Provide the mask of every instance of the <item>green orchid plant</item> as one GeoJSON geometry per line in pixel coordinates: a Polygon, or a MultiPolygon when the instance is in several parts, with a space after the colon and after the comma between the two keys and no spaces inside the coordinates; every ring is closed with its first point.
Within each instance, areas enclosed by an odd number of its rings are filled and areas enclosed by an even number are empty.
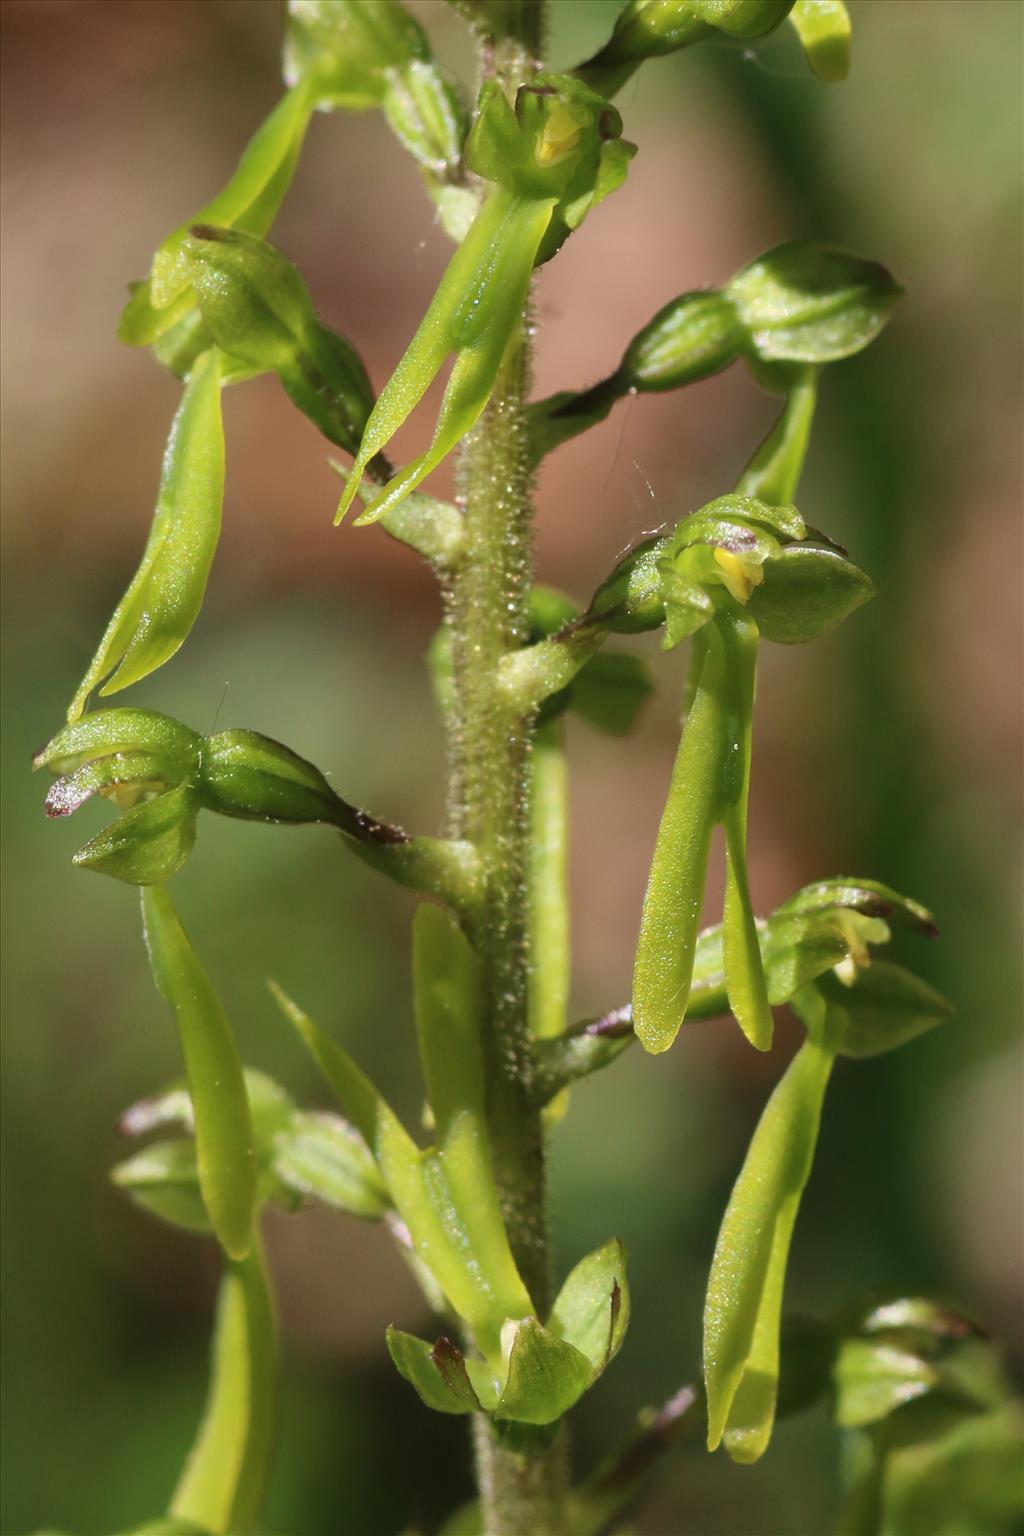
{"type": "Polygon", "coordinates": [[[823,371],[876,341],[902,294],[885,267],[818,242],[777,245],[715,290],[684,293],[657,311],[603,381],[529,401],[532,277],[624,182],[635,150],[612,98],[649,60],[706,42],[749,46],[785,25],[822,81],[846,77],[851,23],[840,0],[629,0],[596,56],[561,75],[541,68],[545,0],[452,0],[481,43],[476,100],[434,60],[426,31],[397,0],[287,0],[283,97],[251,140],[226,188],[167,236],[123,312],[119,334],[182,379],[146,551],[55,736],[35,760],[53,776],[46,812],[65,817],[98,793],[120,813],[74,857],[77,865],[139,886],[148,961],[177,1028],[184,1077],[125,1113],[123,1134],[147,1140],[113,1170],[114,1183],[145,1212],[218,1244],[223,1264],[206,1410],[166,1514],[136,1527],[155,1536],[244,1536],[259,1529],[273,1440],[279,1352],[260,1213],[318,1204],[387,1229],[436,1320],[428,1338],[390,1327],[385,1348],[424,1408],[473,1421],[479,1498],[451,1515],[448,1536],[592,1536],[613,1528],[669,1445],[700,1435],[743,1465],[766,1453],[776,1417],[824,1403],[854,1448],[841,1532],[883,1536],[938,1530],[988,1536],[1018,1528],[1013,1472],[1022,1421],[990,1343],[960,1314],[918,1296],[859,1302],[817,1321],[783,1316],[787,1260],[833,1068],[899,1047],[948,1018],[948,1003],[904,965],[873,955],[897,934],[934,935],[926,909],[869,878],[818,879],[765,918],[750,887],[747,828],[759,645],[808,643],[836,628],[872,596],[872,581],[796,502],[823,371]],[[445,619],[428,657],[450,758],[445,835],[415,836],[342,798],[321,770],[281,743],[243,728],[204,735],[152,709],[93,703],[141,682],[184,644],[201,606],[217,547],[226,472],[221,393],[269,373],[344,460],[338,521],[350,506],[425,558],[443,587],[445,619]],[[701,1371],[659,1411],[645,1414],[589,1476],[571,1478],[563,1420],[623,1347],[630,1316],[627,1254],[613,1235],[554,1285],[545,1208],[545,1149],[579,1079],[610,1067],[630,1045],[661,1054],[694,1022],[732,1018],[758,1052],[772,1048],[773,1010],[788,1004],[807,1034],[769,1097],[732,1191],[709,1265],[701,1371]],[[195,849],[199,811],[282,825],[322,823],[378,872],[422,894],[412,927],[413,1013],[429,1140],[405,1125],[346,1049],[344,1016],[327,1031],[271,980],[275,1004],[322,1074],[332,1110],[301,1109],[283,1087],[242,1066],[230,1022],[173,905],[167,884],[195,849]],[[682,389],[740,362],[780,401],[777,419],[728,492],[629,549],[586,603],[536,583],[529,555],[532,473],[547,454],[604,419],[625,396],[682,389]],[[267,237],[294,175],[311,114],[380,110],[417,164],[454,251],[417,331],[377,396],[355,345],[322,324],[302,276],[267,237]],[[566,731],[571,715],[624,738],[653,686],[646,662],[614,641],[652,633],[689,656],[678,677],[684,717],[640,913],[630,1001],[599,1018],[570,1023],[566,731]],[[430,446],[398,470],[386,456],[394,437],[449,360],[450,372],[430,446]],[[700,927],[713,832],[723,827],[727,878],[721,923],[700,927]],[[458,449],[460,498],[450,504],[420,487],[458,449]]]}

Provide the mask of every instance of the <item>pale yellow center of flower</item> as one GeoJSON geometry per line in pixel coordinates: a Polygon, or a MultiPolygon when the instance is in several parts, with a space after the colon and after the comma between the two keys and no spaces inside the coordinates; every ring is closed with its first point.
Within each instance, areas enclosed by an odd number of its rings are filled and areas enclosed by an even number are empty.
{"type": "Polygon", "coordinates": [[[714,560],[719,569],[723,583],[730,594],[736,601],[742,604],[746,603],[755,587],[761,584],[764,578],[763,566],[756,562],[746,559],[722,548],[714,548],[714,560]]]}
{"type": "Polygon", "coordinates": [[[536,149],[536,158],[539,165],[550,166],[562,159],[576,147],[581,136],[582,126],[564,105],[558,105],[552,111],[546,122],[536,149]]]}

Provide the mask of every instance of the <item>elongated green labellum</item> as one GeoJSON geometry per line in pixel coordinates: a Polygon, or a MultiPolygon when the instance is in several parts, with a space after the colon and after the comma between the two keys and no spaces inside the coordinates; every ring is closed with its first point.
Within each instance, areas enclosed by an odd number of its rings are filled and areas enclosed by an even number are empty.
{"type": "Polygon", "coordinates": [[[755,1462],[767,1447],[774,1418],[778,1375],[780,1314],[788,1252],[800,1199],[811,1170],[825,1092],[842,1032],[842,1019],[832,1013],[812,987],[800,995],[800,1011],[811,1032],[775,1089],[761,1117],[723,1217],[710,1272],[704,1315],[704,1371],[708,1408],[708,1448],[713,1451],[723,1439],[734,1461],[755,1462]]]}
{"type": "Polygon", "coordinates": [[[844,80],[849,73],[851,45],[851,22],[849,13],[843,0],[796,0],[788,19],[798,36],[812,70],[822,81],[833,82],[844,80]]]}
{"type": "Polygon", "coordinates": [[[643,907],[633,978],[633,1022],[636,1035],[649,1052],[668,1050],[683,1022],[689,996],[712,832],[719,815],[728,739],[728,686],[724,646],[716,624],[705,630],[707,648],[695,694],[684,728],[656,841],[643,907]]]}
{"type": "Polygon", "coordinates": [[[199,612],[220,530],[224,483],[224,441],[221,410],[219,353],[213,348],[199,359],[192,371],[172,427],[165,452],[156,510],[141,564],[113,616],[68,712],[69,723],[79,718],[93,689],[106,677],[101,692],[104,696],[117,692],[148,675],[173,656],[187,636],[199,612]]]}
{"type": "Polygon", "coordinates": [[[758,1050],[770,1050],[773,1026],[755,920],[750,896],[747,866],[747,811],[750,777],[752,721],[758,642],[757,627],[749,620],[722,617],[720,624],[725,642],[729,685],[730,748],[727,758],[727,776],[723,819],[725,828],[727,873],[723,920],[725,973],[730,1008],[745,1035],[758,1050]]]}
{"type": "Polygon", "coordinates": [[[503,188],[496,188],[488,197],[447,270],[413,340],[370,413],[353,469],[340,502],[336,521],[340,521],[353,500],[367,465],[385,446],[419,402],[451,351],[456,355],[430,448],[398,473],[360,515],[359,524],[369,523],[391,509],[438,465],[478,419],[490,395],[505,352],[519,322],[540,240],[549,223],[556,200],[535,201],[519,197],[503,188]]]}
{"type": "Polygon", "coordinates": [[[202,1422],[171,1503],[171,1516],[192,1521],[211,1536],[227,1536],[252,1529],[259,1513],[270,1463],[275,1417],[277,1354],[274,1308],[259,1240],[244,1261],[229,1261],[221,1283],[211,1361],[211,1380],[202,1422]]]}
{"type": "Polygon", "coordinates": [[[179,920],[164,886],[148,886],[141,892],[144,933],[155,983],[174,1011],[193,1108],[200,1187],[214,1231],[229,1257],[242,1260],[251,1248],[256,1197],[256,1168],[251,1117],[239,1054],[225,1012],[179,920]]]}
{"type": "Polygon", "coordinates": [[[288,91],[250,140],[231,179],[217,196],[162,244],[154,258],[151,277],[152,303],[158,308],[165,308],[190,285],[191,271],[185,248],[190,225],[197,223],[230,228],[234,226],[262,235],[271,225],[289,184],[312,110],[311,90],[303,83],[288,91]]]}
{"type": "Polygon", "coordinates": [[[188,318],[194,307],[189,259],[186,244],[191,226],[197,223],[239,229],[262,236],[270,229],[292,178],[306,130],[316,102],[310,81],[303,80],[284,95],[250,140],[233,175],[219,194],[167,237],[154,256],[149,278],[135,288],[118,322],[119,339],[132,346],[148,346],[188,318]]]}

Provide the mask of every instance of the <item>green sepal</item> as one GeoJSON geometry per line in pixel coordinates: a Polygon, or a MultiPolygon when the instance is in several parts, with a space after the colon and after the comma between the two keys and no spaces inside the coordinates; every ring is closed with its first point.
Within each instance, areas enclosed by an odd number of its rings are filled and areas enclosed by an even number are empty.
{"type": "Polygon", "coordinates": [[[616,1355],[624,1339],[630,1316],[630,1300],[626,1274],[626,1249],[620,1240],[612,1238],[577,1264],[564,1283],[556,1299],[547,1323],[548,1330],[578,1350],[589,1360],[596,1379],[616,1355]]]}
{"type": "Polygon", "coordinates": [[[95,836],[73,855],[74,865],[144,887],[150,887],[169,880],[186,861],[194,846],[200,801],[194,789],[188,784],[183,784],[131,808],[95,836]]]}
{"type": "Polygon", "coordinates": [[[175,1015],[193,1109],[200,1185],[211,1223],[222,1246],[232,1259],[243,1259],[252,1245],[257,1193],[257,1174],[252,1119],[239,1055],[226,1015],[181,925],[163,885],[145,887],[141,893],[144,935],[156,987],[170,1004],[175,1015]]]}
{"type": "Polygon", "coordinates": [[[747,346],[758,359],[770,363],[797,363],[821,365],[855,355],[877,337],[904,291],[882,265],[852,256],[835,248],[807,242],[796,242],[777,246],[732,278],[725,289],[746,332],[747,346]]]}
{"type": "MultiPolygon", "coordinates": [[[[125,1191],[134,1202],[169,1223],[192,1231],[212,1231],[201,1190],[195,1138],[195,1117],[191,1098],[186,1085],[180,1082],[127,1110],[118,1123],[123,1134],[136,1137],[170,1125],[178,1125],[189,1138],[153,1143],[110,1170],[113,1183],[125,1191]]],[[[245,1069],[243,1075],[252,1124],[257,1186],[256,1202],[260,1208],[270,1200],[289,1212],[297,1207],[299,1196],[277,1172],[277,1156],[293,1134],[300,1135],[297,1123],[303,1118],[284,1089],[261,1072],[245,1069]]]]}
{"type": "Polygon", "coordinates": [[[1007,1397],[1009,1386],[1003,1363],[994,1345],[972,1321],[943,1303],[927,1297],[899,1297],[841,1313],[836,1320],[839,1342],[832,1369],[833,1414],[840,1427],[857,1428],[875,1424],[895,1414],[902,1423],[904,1405],[925,1396],[974,1411],[992,1409],[1007,1397]]]}
{"type": "Polygon", "coordinates": [[[175,1140],[153,1143],[111,1169],[111,1179],[136,1205],[170,1225],[195,1233],[210,1233],[212,1228],[200,1189],[195,1145],[192,1141],[175,1140]]]}
{"type": "Polygon", "coordinates": [[[829,83],[845,80],[849,72],[851,45],[851,17],[843,0],[797,0],[787,18],[797,34],[811,69],[818,78],[829,83]]]}
{"type": "Polygon", "coordinates": [[[903,1348],[894,1343],[852,1338],[843,1341],[839,1349],[833,1375],[835,1395],[835,1421],[840,1427],[849,1428],[875,1423],[906,1404],[930,1392],[937,1384],[937,1373],[930,1361],[911,1349],[903,1348]]]}
{"type": "Polygon", "coordinates": [[[926,982],[898,964],[874,959],[869,967],[857,969],[852,985],[846,985],[836,976],[825,976],[820,983],[823,993],[832,1005],[845,1013],[848,1021],[840,1054],[857,1059],[872,1057],[898,1048],[947,1020],[952,1014],[952,1004],[926,982]]]}
{"type": "Polygon", "coordinates": [[[361,1136],[342,1117],[329,1113],[295,1111],[285,1129],[275,1139],[272,1167],[277,1180],[298,1198],[319,1203],[365,1220],[381,1220],[392,1206],[378,1168],[361,1136]]]}
{"type": "Polygon", "coordinates": [[[331,442],[354,454],[373,404],[373,393],[364,365],[350,342],[319,323],[308,290],[295,266],[278,250],[258,235],[203,225],[193,226],[183,248],[190,263],[193,289],[206,328],[225,353],[253,371],[276,371],[291,399],[331,442]]]}
{"type": "Polygon", "coordinates": [[[785,902],[778,912],[814,913],[834,908],[847,908],[864,916],[892,920],[927,937],[937,937],[938,930],[932,913],[922,905],[881,882],[861,877],[838,876],[804,886],[785,902]]]}
{"type": "Polygon", "coordinates": [[[293,263],[262,237],[204,223],[192,224],[183,243],[183,252],[198,307],[206,326],[217,345],[237,359],[264,371],[275,371],[294,356],[315,316],[309,292],[293,263]]]}
{"type": "Polygon", "coordinates": [[[779,1337],[782,1297],[788,1253],[801,1195],[811,1169],[824,1096],[843,1026],[810,988],[794,1004],[807,1023],[810,1034],[775,1089],[758,1124],[723,1218],[710,1271],[704,1314],[704,1375],[708,1406],[708,1448],[713,1451],[723,1440],[732,1459],[746,1463],[758,1460],[768,1445],[774,1419],[779,1367],[779,1337]]]}
{"type": "Polygon", "coordinates": [[[874,584],[864,572],[837,551],[812,543],[788,545],[763,567],[763,581],[752,591],[746,608],[765,639],[780,644],[801,644],[828,634],[875,594],[874,584]]]}
{"type": "Polygon", "coordinates": [[[167,782],[175,782],[193,770],[198,760],[202,745],[202,737],[171,717],[158,712],[127,707],[112,707],[90,713],[60,730],[33,758],[33,769],[46,768],[55,775],[64,777],[95,758],[118,754],[146,753],[163,761],[167,782]]]}
{"type": "Polygon", "coordinates": [[[100,691],[104,695],[117,692],[151,673],[174,655],[187,636],[199,612],[219,535],[224,483],[224,439],[221,415],[220,354],[213,348],[195,364],[175,416],[164,458],[156,510],[141,564],[110,621],[98,649],[68,711],[69,723],[79,718],[93,689],[106,678],[100,691]]]}

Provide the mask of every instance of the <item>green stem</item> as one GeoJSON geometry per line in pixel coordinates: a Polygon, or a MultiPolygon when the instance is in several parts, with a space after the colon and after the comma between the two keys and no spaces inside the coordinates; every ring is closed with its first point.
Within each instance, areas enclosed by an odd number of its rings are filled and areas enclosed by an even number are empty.
{"type": "MultiPolygon", "coordinates": [[[[506,352],[490,402],[461,449],[458,487],[466,520],[462,562],[450,579],[448,614],[453,646],[454,684],[452,747],[449,780],[449,834],[475,844],[480,860],[480,902],[465,923],[480,962],[488,1119],[497,1184],[512,1251],[538,1316],[545,1318],[551,1301],[551,1268],[546,1224],[544,1135],[540,1108],[534,1103],[528,1012],[528,927],[529,770],[534,718],[511,711],[499,685],[502,660],[529,639],[527,606],[532,577],[530,441],[525,406],[531,367],[530,329],[525,315],[506,352]]],[[[512,1445],[481,1418],[475,1432],[482,1519],[486,1536],[562,1536],[565,1530],[566,1456],[562,1439],[526,1432],[512,1445]]],[[[483,69],[512,90],[535,72],[544,8],[539,1],[523,9],[524,29],[517,41],[507,38],[484,52],[483,69]]]]}
{"type": "Polygon", "coordinates": [[[249,1255],[241,1261],[227,1260],[221,1286],[213,1348],[210,1386],[202,1423],[171,1503],[170,1515],[196,1524],[218,1536],[250,1529],[259,1512],[270,1459],[270,1448],[274,1427],[277,1365],[276,1329],[273,1302],[258,1234],[249,1255]]]}

